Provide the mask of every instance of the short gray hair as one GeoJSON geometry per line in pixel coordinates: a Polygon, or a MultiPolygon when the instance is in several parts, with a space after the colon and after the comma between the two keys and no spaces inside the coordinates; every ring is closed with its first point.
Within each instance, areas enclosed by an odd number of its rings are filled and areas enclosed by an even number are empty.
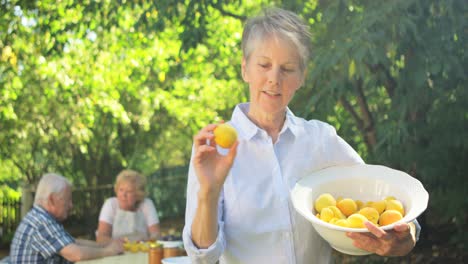
{"type": "Polygon", "coordinates": [[[308,25],[296,14],[290,11],[278,8],[269,8],[264,10],[263,14],[249,19],[245,24],[242,39],[242,49],[244,58],[248,59],[255,47],[255,42],[259,40],[263,40],[269,37],[274,36],[281,37],[292,42],[298,50],[301,70],[305,70],[310,56],[311,40],[311,34],[308,25]]]}
{"type": "Polygon", "coordinates": [[[37,204],[46,201],[50,195],[56,193],[60,193],[67,187],[71,187],[72,185],[70,181],[64,177],[58,174],[54,173],[47,173],[42,176],[36,189],[35,198],[34,203],[37,204]]]}

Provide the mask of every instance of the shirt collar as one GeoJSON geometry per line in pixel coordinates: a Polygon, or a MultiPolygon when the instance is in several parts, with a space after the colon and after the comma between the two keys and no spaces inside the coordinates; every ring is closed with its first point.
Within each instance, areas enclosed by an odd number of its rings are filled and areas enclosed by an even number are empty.
{"type": "Polygon", "coordinates": [[[288,128],[290,128],[289,129],[295,137],[299,136],[300,134],[304,132],[304,127],[305,126],[301,125],[301,119],[295,116],[293,112],[288,107],[286,110],[286,118],[284,126],[288,128]]]}
{"type": "Polygon", "coordinates": [[[34,206],[33,204],[33,210],[34,210],[38,213],[44,215],[57,221],[48,211],[39,205],[35,204],[34,206]]]}
{"type": "MultiPolygon", "coordinates": [[[[246,139],[250,139],[256,135],[260,130],[248,117],[247,114],[249,110],[250,103],[242,103],[237,105],[233,112],[231,120],[236,127],[239,131],[246,139]]],[[[286,110],[286,119],[281,133],[282,133],[288,130],[295,136],[298,136],[300,132],[305,128],[299,125],[298,119],[292,112],[288,107],[286,110]]]]}

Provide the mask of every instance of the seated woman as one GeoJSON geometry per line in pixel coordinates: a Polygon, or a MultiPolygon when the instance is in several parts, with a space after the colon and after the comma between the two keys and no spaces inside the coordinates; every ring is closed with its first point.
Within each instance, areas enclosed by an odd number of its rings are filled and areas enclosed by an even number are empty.
{"type": "Polygon", "coordinates": [[[124,170],[118,174],[114,188],[116,196],[106,200],[100,212],[98,227],[96,234],[96,242],[103,242],[108,241],[112,238],[122,237],[135,241],[140,240],[157,239],[160,234],[159,219],[157,215],[156,209],[153,203],[149,198],[145,198],[146,194],[145,191],[146,179],[139,173],[132,170],[124,170]]]}

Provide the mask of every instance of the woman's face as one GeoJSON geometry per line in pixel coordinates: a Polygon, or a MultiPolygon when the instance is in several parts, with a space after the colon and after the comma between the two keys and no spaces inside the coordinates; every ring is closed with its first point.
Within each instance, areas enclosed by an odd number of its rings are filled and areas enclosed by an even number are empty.
{"type": "Polygon", "coordinates": [[[257,41],[256,46],[246,61],[245,57],[242,62],[242,71],[243,79],[249,84],[250,96],[250,112],[254,114],[261,112],[268,114],[283,113],[297,90],[302,85],[304,78],[304,72],[300,67],[299,55],[295,46],[290,42],[286,41],[279,37],[270,37],[265,39],[257,41]]]}
{"type": "Polygon", "coordinates": [[[129,182],[125,182],[120,183],[117,189],[117,193],[116,193],[119,205],[119,207],[123,210],[134,210],[137,199],[136,189],[135,185],[129,182]]]}

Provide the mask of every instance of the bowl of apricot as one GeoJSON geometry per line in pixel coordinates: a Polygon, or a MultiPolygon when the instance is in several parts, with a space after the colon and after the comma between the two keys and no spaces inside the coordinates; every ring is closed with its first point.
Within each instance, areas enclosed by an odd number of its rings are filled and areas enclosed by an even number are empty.
{"type": "Polygon", "coordinates": [[[393,229],[394,225],[399,222],[411,222],[426,210],[429,197],[427,192],[420,181],[404,172],[379,165],[360,164],[360,165],[330,167],[314,172],[298,181],[291,192],[292,203],[296,211],[311,222],[318,234],[336,250],[349,255],[367,255],[371,253],[354,246],[352,239],[346,236],[346,232],[370,232],[364,225],[364,221],[369,221],[385,230],[393,229]]]}

